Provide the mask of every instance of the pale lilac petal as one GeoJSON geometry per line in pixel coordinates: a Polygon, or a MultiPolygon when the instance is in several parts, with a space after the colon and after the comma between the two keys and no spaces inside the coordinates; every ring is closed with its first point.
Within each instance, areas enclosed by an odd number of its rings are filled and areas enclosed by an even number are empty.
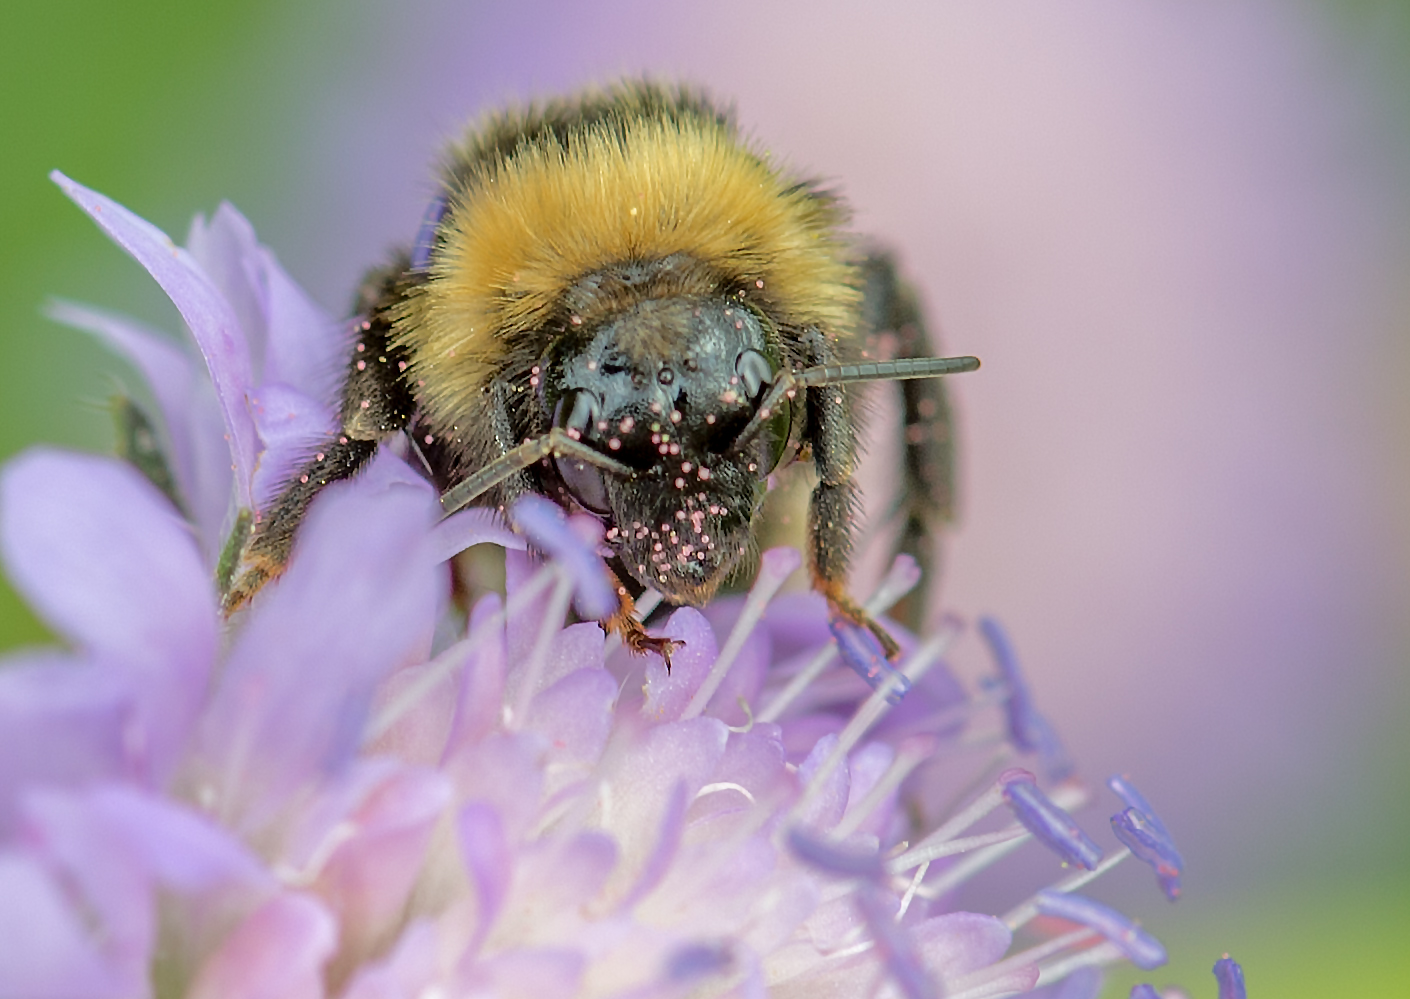
{"type": "Polygon", "coordinates": [[[346,324],[338,321],[312,300],[281,266],[273,252],[261,245],[258,252],[259,264],[268,296],[268,330],[262,379],[266,384],[282,382],[330,408],[351,338],[346,324]]]}
{"type": "Polygon", "coordinates": [[[74,910],[61,883],[34,858],[15,851],[0,850],[0,979],[7,994],[35,999],[121,999],[146,992],[145,973],[137,976],[111,967],[89,933],[82,914],[74,910]]]}
{"type": "Polygon", "coordinates": [[[498,810],[488,803],[472,801],[462,807],[456,817],[457,842],[467,871],[474,885],[477,911],[475,934],[468,949],[472,954],[488,934],[503,904],[513,872],[513,857],[498,810]]]}
{"type": "Polygon", "coordinates": [[[507,999],[535,999],[539,997],[578,996],[587,961],[582,953],[565,947],[525,948],[507,952],[478,963],[456,982],[455,995],[503,997],[507,999]]]}
{"type": "Polygon", "coordinates": [[[461,671],[462,677],[459,698],[444,756],[448,758],[462,746],[477,743],[491,732],[500,719],[508,655],[502,613],[503,602],[497,594],[490,594],[478,601],[472,612],[468,628],[469,637],[462,644],[466,659],[461,671]]]}
{"type": "Polygon", "coordinates": [[[662,630],[662,636],[684,643],[673,652],[670,672],[659,658],[648,661],[646,669],[645,701],[641,709],[643,716],[655,721],[672,721],[679,718],[709,674],[717,656],[717,646],[713,630],[703,615],[692,607],[675,610],[662,630]]]}
{"type": "Polygon", "coordinates": [[[19,791],[28,786],[58,787],[118,776],[131,776],[125,737],[134,712],[134,697],[127,682],[114,671],[104,670],[86,660],[52,654],[45,656],[31,655],[0,662],[0,843],[7,839],[17,815],[19,791]]]}
{"type": "Polygon", "coordinates": [[[319,896],[341,916],[340,946],[353,950],[372,949],[404,915],[409,894],[420,873],[434,828],[452,798],[447,780],[433,771],[406,768],[397,771],[373,789],[366,799],[336,827],[341,840],[314,882],[319,896]]]}
{"type": "Polygon", "coordinates": [[[516,843],[528,837],[535,820],[539,815],[545,776],[539,763],[543,750],[543,738],[535,734],[508,734],[500,731],[477,743],[461,745],[445,762],[442,769],[453,782],[458,801],[481,800],[498,812],[506,838],[516,843]]]}
{"type": "Polygon", "coordinates": [[[434,557],[443,561],[477,544],[492,544],[508,549],[524,550],[527,545],[526,539],[512,530],[496,510],[483,507],[470,507],[454,513],[437,524],[433,532],[434,557]]]}
{"type": "Polygon", "coordinates": [[[711,777],[723,754],[729,732],[717,719],[699,717],[690,720],[657,725],[642,732],[634,752],[616,757],[605,777],[614,803],[610,815],[604,817],[603,829],[617,840],[624,860],[615,877],[618,888],[624,890],[644,867],[657,842],[677,784],[684,786],[688,801],[711,777]]]}
{"type": "Polygon", "coordinates": [[[605,666],[606,636],[600,625],[595,620],[566,626],[554,635],[545,655],[539,686],[540,691],[559,680],[571,674],[584,669],[600,670],[605,666]]]}
{"type": "Polygon", "coordinates": [[[74,871],[99,866],[89,853],[105,849],[123,850],[128,868],[145,872],[152,880],[181,893],[203,892],[217,886],[238,883],[265,885],[270,879],[259,859],[207,816],[166,798],[121,784],[100,784],[80,793],[34,795],[26,801],[26,818],[44,831],[50,845],[66,843],[71,853],[67,859],[74,871]]]}
{"type": "Polygon", "coordinates": [[[143,265],[176,305],[206,359],[225,420],[235,477],[237,503],[244,508],[250,505],[249,489],[257,448],[255,428],[246,403],[252,385],[250,352],[236,311],[188,252],[176,246],[167,235],[118,204],[54,171],[50,177],[119,245],[143,265]]]}
{"type": "Polygon", "coordinates": [[[416,919],[402,932],[391,954],[379,961],[370,961],[358,970],[342,995],[342,999],[401,999],[434,995],[430,989],[439,972],[439,947],[437,929],[434,923],[426,919],[416,919]]]}
{"type": "MultiPolygon", "coordinates": [[[[537,695],[532,701],[523,723],[523,731],[540,733],[545,739],[548,746],[543,764],[551,776],[545,787],[545,793],[552,795],[567,785],[580,782],[601,755],[613,725],[612,707],[616,699],[618,685],[613,676],[600,667],[580,669],[564,677],[537,695]]],[[[589,628],[598,629],[594,623],[589,628]]]]}
{"type": "Polygon", "coordinates": [[[917,924],[911,930],[913,938],[924,955],[927,967],[947,983],[952,983],[963,976],[976,972],[1000,960],[1012,944],[1012,934],[1000,919],[992,916],[967,912],[953,912],[933,917],[917,924]]]}
{"type": "Polygon", "coordinates": [[[877,953],[886,970],[886,975],[900,990],[907,999],[939,999],[941,992],[923,963],[917,948],[907,928],[897,922],[895,900],[872,884],[859,890],[856,901],[868,925],[877,953]]]}
{"type": "MultiPolygon", "coordinates": [[[[842,819],[850,793],[850,775],[848,766],[837,766],[823,778],[823,783],[817,791],[812,793],[810,806],[796,817],[798,824],[807,829],[825,831],[834,827],[842,819]]],[[[798,770],[799,783],[808,788],[823,763],[838,745],[838,735],[829,734],[819,739],[798,770]]]]}
{"type": "Polygon", "coordinates": [[[510,904],[502,912],[494,933],[497,937],[515,939],[523,946],[555,945],[567,940],[582,927],[582,913],[586,907],[602,907],[602,890],[620,859],[612,837],[594,830],[559,838],[554,842],[539,842],[522,846],[517,853],[513,885],[514,898],[534,898],[534,905],[527,909],[510,904]]]}
{"type": "Polygon", "coordinates": [[[230,506],[232,475],[223,439],[225,430],[218,403],[212,391],[203,365],[169,338],[128,318],[62,300],[52,304],[47,311],[53,319],[94,334],[113,350],[127,359],[143,376],[157,404],[170,447],[168,457],[186,509],[198,527],[208,559],[212,560],[220,545],[219,533],[230,506]]]}
{"type": "Polygon", "coordinates": [[[11,579],[52,626],[95,658],[133,675],[139,722],[132,734],[134,754],[153,779],[161,779],[170,769],[199,708],[215,648],[217,619],[213,583],[189,530],[167,500],[133,468],[115,460],[36,449],[12,461],[0,475],[0,534],[11,579]]]}
{"type": "Polygon", "coordinates": [[[185,247],[191,258],[229,304],[244,334],[252,372],[258,372],[263,367],[267,344],[268,293],[258,273],[257,257],[260,247],[252,224],[230,202],[221,202],[209,221],[198,213],[188,229],[185,247]]]}
{"type": "Polygon", "coordinates": [[[186,996],[191,999],[324,999],[323,969],[337,942],[337,923],[324,907],[310,896],[287,892],[268,901],[229,934],[216,952],[204,962],[186,996]]]}
{"type": "Polygon", "coordinates": [[[655,844],[638,871],[635,884],[627,891],[618,904],[622,910],[630,909],[649,894],[667,875],[679,849],[684,828],[689,801],[685,784],[677,783],[669,792],[655,844]]]}
{"type": "Polygon", "coordinates": [[[203,734],[204,757],[224,808],[241,807],[244,821],[257,828],[299,787],[338,771],[360,744],[375,686],[383,677],[427,651],[443,579],[425,548],[436,505],[431,488],[398,459],[384,452],[361,477],[327,488],[310,510],[285,577],[268,587],[246,621],[207,714],[203,734]]]}
{"type": "Polygon", "coordinates": [[[264,449],[259,456],[252,482],[251,491],[255,509],[264,509],[277,497],[278,493],[295,471],[315,454],[320,444],[324,444],[338,429],[336,415],[329,407],[287,385],[266,383],[251,397],[251,408],[264,449]]]}

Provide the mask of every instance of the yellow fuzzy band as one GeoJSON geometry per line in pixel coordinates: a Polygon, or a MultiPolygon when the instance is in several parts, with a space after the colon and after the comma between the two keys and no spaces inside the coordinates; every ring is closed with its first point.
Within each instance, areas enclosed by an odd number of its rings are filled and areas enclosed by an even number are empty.
{"type": "MultiPolygon", "coordinates": [[[[856,276],[840,226],[841,212],[833,198],[780,173],[740,141],[731,125],[703,115],[654,113],[633,105],[629,92],[621,98],[619,116],[578,126],[565,142],[543,130],[505,154],[472,159],[474,137],[462,163],[449,165],[457,184],[432,262],[430,279],[413,292],[397,322],[398,339],[410,349],[413,375],[432,371],[421,404],[443,420],[452,419],[498,372],[510,340],[533,334],[562,313],[564,295],[579,279],[612,265],[684,254],[718,277],[721,290],[741,287],[778,324],[816,327],[832,337],[849,335],[856,322],[856,276]]],[[[519,126],[532,133],[532,115],[519,126]]]]}

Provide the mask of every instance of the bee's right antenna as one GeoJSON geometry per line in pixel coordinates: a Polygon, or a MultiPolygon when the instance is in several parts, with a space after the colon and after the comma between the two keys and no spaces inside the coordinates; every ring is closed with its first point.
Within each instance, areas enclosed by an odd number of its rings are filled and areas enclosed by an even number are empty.
{"type": "Polygon", "coordinates": [[[795,372],[782,372],[762,400],[753,417],[731,446],[731,451],[738,451],[753,438],[772,416],[776,407],[786,399],[792,399],[800,389],[857,382],[921,379],[974,371],[980,367],[980,360],[972,355],[944,358],[907,358],[884,361],[816,366],[795,372]]]}

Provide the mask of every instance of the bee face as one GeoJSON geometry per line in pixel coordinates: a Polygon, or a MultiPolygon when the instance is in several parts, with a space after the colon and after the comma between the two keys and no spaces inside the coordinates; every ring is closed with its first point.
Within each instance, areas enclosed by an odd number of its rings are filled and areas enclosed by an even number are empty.
{"type": "Polygon", "coordinates": [[[738,440],[779,371],[778,353],[760,316],[734,296],[648,298],[603,319],[596,327],[560,337],[543,366],[543,407],[555,427],[632,470],[626,475],[613,474],[569,455],[556,458],[553,468],[567,493],[581,506],[607,519],[607,539],[629,574],[676,602],[699,603],[707,599],[750,547],[752,519],[763,497],[766,476],[778,465],[788,446],[790,409],[785,404],[763,430],[743,443],[738,440]]]}

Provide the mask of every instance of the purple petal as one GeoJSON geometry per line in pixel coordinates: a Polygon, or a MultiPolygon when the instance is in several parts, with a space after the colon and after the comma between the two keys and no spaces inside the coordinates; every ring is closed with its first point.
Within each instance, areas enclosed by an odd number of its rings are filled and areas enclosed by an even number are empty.
{"type": "Polygon", "coordinates": [[[440,975],[437,925],[424,917],[412,921],[397,939],[391,953],[382,959],[369,961],[356,970],[341,999],[402,999],[406,997],[435,995],[431,987],[440,975]]]}
{"type": "MultiPolygon", "coordinates": [[[[850,793],[850,767],[836,766],[825,778],[826,783],[822,788],[811,792],[812,802],[806,811],[797,817],[800,824],[808,828],[825,831],[834,827],[842,819],[850,793]]],[[[804,788],[812,784],[816,773],[838,744],[838,735],[834,732],[820,737],[798,769],[799,782],[804,788]]]]}
{"type": "Polygon", "coordinates": [[[323,968],[337,944],[337,924],[321,903],[306,894],[284,893],[264,904],[227,936],[216,951],[204,962],[187,994],[188,999],[228,999],[234,995],[251,999],[324,999],[323,968]]]}
{"type": "Polygon", "coordinates": [[[188,228],[185,245],[190,257],[230,306],[243,332],[253,371],[261,369],[266,352],[269,303],[267,290],[257,269],[259,244],[252,224],[230,202],[221,202],[208,222],[203,214],[196,215],[188,228]]]}
{"type": "Polygon", "coordinates": [[[1227,954],[1212,967],[1219,987],[1218,999],[1246,999],[1246,992],[1242,967],[1227,954]]]}
{"type": "Polygon", "coordinates": [[[463,746],[477,743],[495,730],[500,720],[508,655],[504,624],[501,614],[503,603],[498,594],[489,594],[478,601],[471,613],[467,638],[463,644],[467,662],[461,670],[462,678],[459,698],[450,734],[447,740],[445,757],[449,758],[463,746]]]}
{"type": "Polygon", "coordinates": [[[625,894],[620,903],[620,910],[628,911],[657,887],[670,870],[672,864],[677,858],[684,830],[689,801],[684,783],[678,782],[669,793],[654,846],[639,869],[635,883],[625,894]]]}
{"type": "Polygon", "coordinates": [[[136,751],[151,778],[161,780],[169,771],[201,704],[215,647],[217,618],[213,584],[189,531],[166,499],[135,470],[116,460],[41,450],[26,452],[0,473],[0,536],[12,580],[41,615],[77,645],[132,676],[140,724],[135,731],[136,751]]]}
{"type": "Polygon", "coordinates": [[[1085,833],[1069,814],[1050,800],[1037,786],[1032,775],[1026,771],[1014,769],[1001,776],[1005,797],[1020,823],[1039,840],[1069,863],[1094,871],[1102,855],[1102,851],[1085,833]]]}
{"type": "Polygon", "coordinates": [[[1155,869],[1160,886],[1170,901],[1175,901],[1180,893],[1183,861],[1173,844],[1156,823],[1152,823],[1146,813],[1133,807],[1111,816],[1111,825],[1118,839],[1139,859],[1155,869]]]}
{"type": "Polygon", "coordinates": [[[662,631],[664,636],[683,643],[672,655],[672,667],[669,674],[659,657],[648,661],[646,668],[645,699],[642,709],[643,716],[657,722],[678,720],[710,672],[718,653],[714,632],[705,617],[693,608],[683,607],[673,612],[662,631]]]}
{"type": "Polygon", "coordinates": [[[506,525],[501,515],[493,509],[482,507],[470,507],[457,512],[439,522],[433,532],[434,555],[442,562],[475,545],[489,543],[506,549],[523,550],[526,546],[525,539],[506,525]]]}
{"type": "Polygon", "coordinates": [[[933,969],[948,983],[966,975],[980,971],[1002,958],[1012,943],[1012,933],[1001,920],[993,916],[967,912],[952,912],[927,919],[912,928],[912,937],[926,957],[927,966],[933,969]]]}
{"type": "Polygon", "coordinates": [[[331,854],[314,884],[318,894],[340,916],[339,945],[347,951],[370,949],[387,937],[404,916],[412,888],[421,874],[432,833],[451,799],[449,783],[434,771],[403,768],[393,771],[337,825],[338,834],[347,836],[331,854]]]}
{"type": "MultiPolygon", "coordinates": [[[[567,675],[534,697],[523,723],[524,730],[541,733],[547,742],[543,765],[549,778],[544,792],[551,796],[566,785],[580,781],[582,774],[590,770],[601,755],[613,726],[613,709],[619,687],[614,677],[602,668],[583,668],[567,675]]],[[[594,623],[588,626],[602,634],[594,623]]]]}
{"type": "Polygon", "coordinates": [[[612,756],[611,768],[599,771],[612,796],[613,808],[603,824],[603,831],[615,837],[620,847],[624,866],[618,873],[624,884],[634,880],[645,867],[657,844],[678,784],[683,786],[688,802],[713,775],[723,754],[729,732],[718,720],[702,717],[657,725],[642,731],[633,752],[612,756]]]}
{"type": "Polygon", "coordinates": [[[583,617],[600,620],[608,617],[617,609],[618,599],[611,577],[596,550],[596,544],[586,540],[572,526],[560,507],[546,498],[532,494],[523,497],[514,504],[509,514],[514,525],[526,535],[535,548],[553,558],[571,574],[574,583],[575,607],[583,617]]]}
{"type": "Polygon", "coordinates": [[[470,802],[461,808],[456,819],[457,842],[467,870],[474,884],[477,909],[477,922],[474,940],[466,947],[467,953],[474,953],[492,928],[507,895],[514,868],[514,856],[506,837],[498,812],[493,806],[480,802],[470,802]]]}
{"type": "Polygon", "coordinates": [[[35,859],[15,851],[0,850],[0,967],[0,980],[11,995],[35,997],[79,996],[105,999],[144,994],[147,990],[146,968],[112,968],[87,929],[85,914],[74,910],[65,887],[35,859]]]}
{"type": "Polygon", "coordinates": [[[236,499],[241,507],[250,507],[250,486],[257,448],[255,428],[247,407],[247,397],[252,386],[249,346],[234,309],[188,252],[176,246],[166,234],[114,202],[55,171],[50,176],[119,245],[143,265],[176,305],[205,357],[225,419],[235,473],[236,499]]]}
{"type": "Polygon", "coordinates": [[[247,810],[243,821],[259,826],[295,789],[338,770],[359,746],[371,698],[378,682],[392,670],[426,654],[443,580],[429,555],[428,535],[437,507],[432,489],[402,462],[384,451],[357,479],[328,487],[311,507],[285,577],[266,589],[245,622],[207,715],[203,741],[223,807],[247,810]]]}
{"type": "Polygon", "coordinates": [[[886,701],[894,705],[900,703],[910,688],[910,681],[890,665],[878,639],[868,628],[858,626],[841,618],[831,618],[829,622],[829,628],[838,645],[839,653],[843,661],[876,691],[890,681],[886,701]]]}
{"type": "Polygon", "coordinates": [[[266,384],[284,384],[329,408],[349,346],[350,336],[345,324],[335,319],[313,301],[285,271],[270,250],[262,246],[258,250],[259,268],[268,294],[268,331],[262,381],[266,384]]]}
{"type": "Polygon", "coordinates": [[[56,301],[47,310],[51,318],[93,334],[135,366],[143,376],[159,408],[170,447],[168,456],[186,509],[198,526],[208,558],[213,561],[222,541],[219,535],[230,504],[232,476],[224,442],[225,427],[205,369],[197,370],[198,360],[179,348],[170,338],[130,319],[72,303],[56,301]]]}
{"type": "Polygon", "coordinates": [[[895,899],[880,888],[868,885],[856,894],[856,902],[869,928],[878,953],[891,979],[908,999],[937,999],[942,994],[927,972],[909,932],[895,918],[897,907],[895,899]]]}
{"type": "Polygon", "coordinates": [[[16,819],[20,789],[36,784],[57,787],[118,776],[131,776],[125,736],[133,714],[133,698],[127,683],[115,673],[86,661],[53,655],[46,658],[29,656],[0,663],[0,843],[8,839],[16,819]]]}
{"type": "Polygon", "coordinates": [[[1035,901],[1041,913],[1085,925],[1100,933],[1119,948],[1139,969],[1151,970],[1166,963],[1167,955],[1163,946],[1137,925],[1115,910],[1080,895],[1043,890],[1037,893],[1035,901]]]}
{"type": "Polygon", "coordinates": [[[863,851],[829,842],[802,829],[796,827],[789,830],[787,841],[791,852],[801,861],[809,866],[835,877],[859,878],[879,882],[886,872],[880,856],[876,851],[863,851]]]}
{"type": "MultiPolygon", "coordinates": [[[[267,885],[270,879],[259,860],[246,847],[204,815],[164,798],[120,784],[101,784],[79,793],[36,793],[26,799],[25,816],[34,829],[41,829],[52,855],[61,856],[79,881],[91,883],[106,875],[103,856],[120,859],[120,867],[139,872],[175,892],[194,893],[229,884],[267,885]]],[[[115,918],[122,918],[126,903],[103,907],[115,918]]]]}
{"type": "Polygon", "coordinates": [[[336,415],[329,407],[294,389],[282,384],[265,384],[251,397],[250,405],[264,449],[259,456],[251,487],[252,501],[260,511],[276,498],[281,488],[298,468],[316,452],[319,445],[328,440],[338,429],[336,415]]]}

